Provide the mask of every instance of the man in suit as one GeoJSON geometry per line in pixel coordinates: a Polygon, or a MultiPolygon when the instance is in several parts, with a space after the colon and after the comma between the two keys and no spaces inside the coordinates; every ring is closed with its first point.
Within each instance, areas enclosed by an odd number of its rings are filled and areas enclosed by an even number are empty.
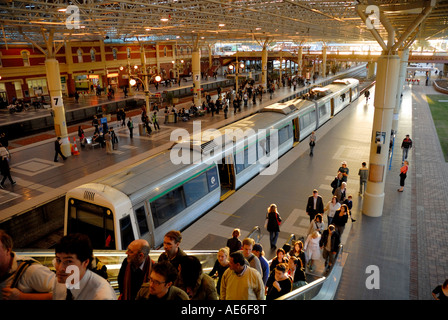
{"type": "Polygon", "coordinates": [[[313,191],[313,195],[309,197],[307,203],[306,210],[307,216],[308,214],[310,218],[310,222],[314,220],[315,216],[320,213],[323,214],[324,210],[324,207],[322,198],[319,194],[318,196],[318,191],[319,190],[315,189],[313,191]]]}
{"type": "Polygon", "coordinates": [[[58,155],[59,155],[65,160],[68,158],[64,156],[61,150],[61,143],[62,145],[61,137],[57,137],[57,138],[54,143],[55,147],[55,153],[54,162],[58,162],[58,155]]]}

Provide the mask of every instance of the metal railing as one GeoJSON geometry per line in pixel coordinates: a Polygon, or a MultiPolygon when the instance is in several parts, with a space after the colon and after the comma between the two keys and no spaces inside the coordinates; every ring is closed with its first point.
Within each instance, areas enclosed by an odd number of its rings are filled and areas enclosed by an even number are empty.
{"type": "Polygon", "coordinates": [[[326,275],[306,285],[294,290],[287,294],[277,299],[278,300],[332,300],[337,290],[340,279],[342,272],[342,257],[343,247],[344,246],[340,245],[334,265],[332,267],[326,275]]]}

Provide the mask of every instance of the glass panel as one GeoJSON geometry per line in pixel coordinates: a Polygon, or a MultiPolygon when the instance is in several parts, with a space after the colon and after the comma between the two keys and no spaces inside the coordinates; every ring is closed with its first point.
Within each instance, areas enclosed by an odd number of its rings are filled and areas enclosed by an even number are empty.
{"type": "Polygon", "coordinates": [[[206,195],[208,192],[207,177],[205,173],[204,173],[184,184],[183,189],[184,187],[184,191],[186,203],[187,207],[191,205],[206,195]]]}
{"type": "Polygon", "coordinates": [[[90,238],[92,245],[95,249],[115,249],[114,228],[114,224],[113,215],[110,209],[82,201],[78,201],[70,198],[68,211],[69,215],[68,220],[68,233],[81,233],[86,234],[90,238]]]}
{"type": "Polygon", "coordinates": [[[144,206],[142,206],[136,210],[135,211],[137,222],[137,223],[139,227],[139,231],[141,236],[147,233],[149,230],[147,222],[145,210],[144,206]]]}
{"type": "Polygon", "coordinates": [[[154,227],[156,228],[175,216],[186,208],[184,197],[183,188],[179,186],[179,188],[169,192],[160,198],[156,200],[151,203],[151,209],[154,222],[154,227]]]}
{"type": "Polygon", "coordinates": [[[130,216],[127,216],[121,219],[120,220],[121,241],[122,250],[126,250],[128,246],[134,239],[134,235],[132,230],[132,226],[130,216]]]}

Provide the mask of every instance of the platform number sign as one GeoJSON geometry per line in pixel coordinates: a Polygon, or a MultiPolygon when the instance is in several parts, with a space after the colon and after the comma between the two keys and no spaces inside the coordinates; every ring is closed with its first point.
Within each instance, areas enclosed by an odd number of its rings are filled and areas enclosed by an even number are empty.
{"type": "Polygon", "coordinates": [[[51,103],[52,107],[62,107],[63,105],[63,101],[61,96],[56,96],[51,98],[51,103]]]}
{"type": "Polygon", "coordinates": [[[195,74],[195,81],[199,81],[199,74],[195,74]]]}

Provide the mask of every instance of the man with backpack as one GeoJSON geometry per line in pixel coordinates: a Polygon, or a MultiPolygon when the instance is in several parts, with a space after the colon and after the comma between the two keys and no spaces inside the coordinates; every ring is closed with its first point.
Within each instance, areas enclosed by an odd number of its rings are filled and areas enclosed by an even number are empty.
{"type": "Polygon", "coordinates": [[[13,250],[13,239],[5,232],[0,229],[0,300],[52,300],[52,290],[55,278],[55,274],[49,269],[31,258],[19,257],[13,250]]]}

